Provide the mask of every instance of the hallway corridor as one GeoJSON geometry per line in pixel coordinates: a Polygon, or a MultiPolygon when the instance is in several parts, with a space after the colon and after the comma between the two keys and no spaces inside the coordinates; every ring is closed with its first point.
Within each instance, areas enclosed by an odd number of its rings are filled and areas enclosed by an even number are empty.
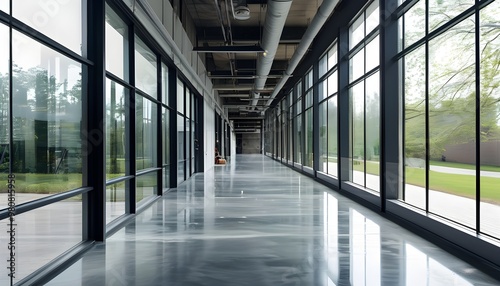
{"type": "Polygon", "coordinates": [[[276,285],[383,285],[496,285],[500,283],[482,272],[362,206],[332,191],[328,188],[262,155],[238,155],[227,165],[214,167],[212,172],[197,174],[155,202],[123,228],[108,238],[105,244],[98,245],[46,285],[176,285],[253,286],[276,285]]]}

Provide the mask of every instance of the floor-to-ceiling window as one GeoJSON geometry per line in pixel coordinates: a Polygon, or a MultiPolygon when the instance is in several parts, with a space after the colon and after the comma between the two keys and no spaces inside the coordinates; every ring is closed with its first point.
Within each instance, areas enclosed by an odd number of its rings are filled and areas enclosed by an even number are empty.
{"type": "Polygon", "coordinates": [[[399,23],[402,28],[401,51],[404,55],[401,60],[403,73],[404,125],[404,147],[405,177],[404,191],[399,198],[410,204],[488,235],[500,237],[500,230],[496,218],[500,212],[500,198],[498,190],[500,169],[499,152],[500,148],[499,97],[499,85],[500,31],[498,17],[500,10],[500,1],[472,1],[440,2],[430,1],[428,5],[423,0],[413,3],[399,19],[399,23]]]}
{"type": "Polygon", "coordinates": [[[84,103],[86,97],[85,88],[87,63],[84,54],[86,39],[83,27],[85,14],[81,1],[73,1],[58,5],[57,13],[51,13],[51,18],[42,7],[43,3],[22,0],[18,1],[3,1],[0,5],[2,16],[0,23],[0,174],[0,204],[1,222],[0,241],[11,241],[10,234],[15,236],[14,262],[18,268],[9,269],[7,243],[0,250],[0,257],[4,258],[0,264],[0,284],[8,286],[10,270],[14,270],[14,282],[18,282],[34,271],[82,241],[83,237],[82,194],[91,189],[85,188],[84,175],[85,156],[87,151],[82,144],[84,133],[82,128],[84,103]],[[12,198],[17,206],[24,205],[15,212],[15,233],[7,233],[9,218],[6,211],[9,204],[7,174],[15,176],[15,192],[12,198]],[[67,17],[73,20],[67,24],[67,17]],[[56,232],[58,239],[53,239],[56,232]],[[42,18],[33,15],[47,16],[42,18]]]}
{"type": "Polygon", "coordinates": [[[379,61],[379,38],[378,34],[379,14],[379,0],[370,3],[351,24],[349,28],[349,89],[351,120],[350,124],[351,140],[351,174],[352,182],[374,191],[379,191],[380,185],[380,112],[379,61]]]}
{"type": "Polygon", "coordinates": [[[304,143],[304,166],[313,167],[314,156],[313,151],[313,144],[314,140],[313,135],[313,87],[313,73],[312,68],[304,77],[304,91],[305,97],[304,104],[304,136],[305,134],[304,143]]]}
{"type": "Polygon", "coordinates": [[[139,205],[142,200],[157,194],[158,183],[157,179],[158,175],[157,152],[158,145],[157,140],[158,108],[159,103],[158,96],[158,88],[157,55],[137,36],[135,36],[135,83],[136,87],[135,104],[135,136],[136,143],[135,147],[136,151],[136,172],[138,176],[136,180],[136,201],[139,205]]]}
{"type": "Polygon", "coordinates": [[[185,163],[186,159],[185,150],[186,141],[185,137],[186,133],[185,128],[185,119],[184,115],[185,99],[185,86],[179,77],[177,80],[177,183],[179,184],[185,180],[185,163]]]}
{"type": "Polygon", "coordinates": [[[128,46],[129,42],[128,35],[129,31],[128,27],[120,17],[111,9],[109,5],[106,5],[106,18],[105,31],[107,36],[105,44],[106,56],[106,68],[108,75],[106,82],[106,96],[105,100],[106,112],[105,124],[106,126],[106,178],[107,182],[106,191],[106,223],[110,222],[121,215],[125,214],[126,204],[126,175],[131,175],[127,172],[126,163],[129,152],[126,142],[126,138],[128,138],[127,124],[130,124],[129,117],[130,89],[126,86],[129,81],[130,75],[128,68],[129,64],[129,57],[128,46]]]}
{"type": "Polygon", "coordinates": [[[320,78],[318,91],[319,113],[319,171],[323,172],[336,177],[338,176],[338,89],[337,54],[337,45],[336,43],[319,59],[319,78],[320,78]]]}
{"type": "Polygon", "coordinates": [[[161,98],[162,106],[162,116],[161,120],[162,124],[162,149],[163,157],[162,161],[163,175],[163,187],[166,188],[170,187],[170,168],[172,168],[170,154],[171,150],[170,127],[170,114],[172,110],[169,105],[170,104],[169,89],[169,67],[163,62],[161,66],[162,68],[161,72],[162,90],[161,98]]]}
{"type": "Polygon", "coordinates": [[[302,165],[303,157],[303,139],[304,141],[302,120],[303,116],[302,95],[302,83],[300,80],[293,90],[294,101],[293,110],[294,108],[293,126],[294,154],[293,158],[295,163],[302,165]]]}

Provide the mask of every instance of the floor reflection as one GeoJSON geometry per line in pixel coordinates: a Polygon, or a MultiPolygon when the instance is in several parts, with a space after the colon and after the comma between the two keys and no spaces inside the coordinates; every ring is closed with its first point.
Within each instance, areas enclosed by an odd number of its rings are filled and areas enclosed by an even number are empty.
{"type": "Polygon", "coordinates": [[[123,229],[114,234],[106,243],[97,246],[51,282],[47,285],[284,285],[478,285],[498,285],[499,281],[494,280],[473,267],[361,206],[333,192],[312,180],[270,159],[260,156],[237,156],[231,164],[216,168],[211,172],[195,175],[138,216],[123,229]]]}

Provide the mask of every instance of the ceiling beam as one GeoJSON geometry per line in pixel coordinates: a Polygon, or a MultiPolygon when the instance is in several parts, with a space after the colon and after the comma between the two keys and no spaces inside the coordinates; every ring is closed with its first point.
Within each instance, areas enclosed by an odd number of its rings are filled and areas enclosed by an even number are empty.
{"type": "MultiPolygon", "coordinates": [[[[247,27],[249,26],[232,26],[232,35],[234,43],[256,43],[261,41],[262,34],[261,27],[255,26],[247,27]]],[[[223,37],[220,26],[216,27],[202,27],[197,29],[197,40],[203,42],[223,42],[223,37]]],[[[289,44],[299,43],[303,35],[307,29],[307,26],[302,27],[302,26],[290,27],[284,27],[280,40],[280,43],[282,44],[291,43],[289,44]]]]}
{"type": "Polygon", "coordinates": [[[263,53],[264,51],[263,47],[257,46],[204,46],[202,47],[194,47],[193,50],[194,52],[203,53],[263,53]]]}

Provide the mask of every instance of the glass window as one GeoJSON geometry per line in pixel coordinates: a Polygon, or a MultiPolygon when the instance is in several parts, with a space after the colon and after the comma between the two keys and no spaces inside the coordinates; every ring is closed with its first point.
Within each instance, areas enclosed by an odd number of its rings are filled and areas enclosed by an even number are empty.
{"type": "Polygon", "coordinates": [[[473,5],[475,1],[473,0],[429,0],[429,9],[428,13],[429,19],[429,31],[433,31],[440,26],[446,23],[473,5]]]}
{"type": "Polygon", "coordinates": [[[191,99],[193,94],[192,93],[190,90],[186,90],[186,94],[185,101],[186,104],[185,109],[185,114],[187,118],[191,118],[191,99]]]}
{"type": "Polygon", "coordinates": [[[351,49],[357,45],[364,37],[365,36],[364,23],[364,15],[359,16],[349,28],[350,38],[349,45],[349,49],[351,49]]]}
{"type": "Polygon", "coordinates": [[[328,64],[327,62],[328,58],[328,54],[325,54],[321,59],[320,57],[319,64],[319,68],[318,66],[319,74],[319,78],[321,78],[328,70],[328,64]]]}
{"type": "Polygon", "coordinates": [[[313,161],[314,156],[313,151],[313,109],[311,108],[305,111],[305,126],[306,130],[305,131],[306,135],[305,142],[305,161],[304,165],[311,167],[313,167],[313,161]]]}
{"type": "Polygon", "coordinates": [[[162,64],[162,92],[161,99],[162,103],[168,106],[169,104],[169,68],[163,62],[162,64]]]}
{"type": "Polygon", "coordinates": [[[157,57],[138,36],[135,36],[135,83],[136,87],[151,96],[157,99],[157,57]]]}
{"type": "MultiPolygon", "coordinates": [[[[9,57],[3,57],[0,61],[0,174],[5,174],[9,173],[9,129],[10,131],[9,122],[10,122],[9,118],[10,114],[9,107],[9,57]]],[[[9,31],[7,26],[0,24],[0,55],[9,55],[10,48],[9,47],[9,31]]],[[[7,193],[6,184],[0,184],[0,193],[7,193]]],[[[6,182],[7,178],[0,177],[0,180],[6,182]]],[[[6,205],[2,202],[1,206],[6,205]]]]}
{"type": "Polygon", "coordinates": [[[18,43],[13,52],[13,128],[14,154],[12,154],[13,171],[17,176],[17,192],[36,194],[36,196],[21,196],[17,197],[17,203],[53,193],[58,193],[77,188],[82,186],[82,140],[88,141],[87,133],[81,131],[82,121],[82,65],[48,48],[20,33],[13,31],[13,41],[18,43]]]}
{"type": "Polygon", "coordinates": [[[328,52],[328,70],[332,69],[337,63],[337,44],[335,44],[328,52]]]}
{"type": "Polygon", "coordinates": [[[498,188],[500,179],[493,178],[493,176],[499,177],[500,171],[500,123],[498,119],[500,116],[500,85],[500,69],[499,65],[500,53],[500,22],[498,16],[500,13],[500,1],[495,1],[480,11],[480,31],[480,64],[481,68],[480,75],[481,90],[480,99],[481,145],[481,158],[480,162],[481,168],[481,231],[500,238],[500,228],[491,222],[499,221],[494,210],[500,208],[500,194],[498,188]]]}
{"type": "Polygon", "coordinates": [[[302,164],[302,141],[303,137],[302,126],[302,116],[298,115],[300,116],[295,117],[294,128],[295,129],[293,135],[294,133],[294,161],[297,163],[302,164]]]}
{"type": "Polygon", "coordinates": [[[170,163],[170,110],[166,108],[162,108],[162,127],[163,135],[162,133],[163,139],[163,165],[169,165],[170,163]]]}
{"type": "Polygon", "coordinates": [[[328,78],[328,96],[329,96],[337,92],[338,88],[338,75],[336,70],[335,72],[331,74],[328,78]]]}
{"type": "Polygon", "coordinates": [[[137,206],[140,207],[141,205],[141,201],[145,201],[143,200],[157,195],[158,179],[157,181],[158,176],[157,172],[151,172],[153,173],[148,173],[144,175],[142,175],[136,178],[136,198],[137,206]]]}
{"type": "Polygon", "coordinates": [[[364,51],[363,49],[358,52],[349,60],[350,70],[350,82],[351,82],[357,79],[364,74],[365,70],[365,62],[364,51]]]}
{"type": "Polygon", "coordinates": [[[328,94],[328,89],[327,82],[328,81],[324,80],[320,82],[319,81],[318,88],[318,101],[320,102],[327,98],[328,94]]]}
{"type": "Polygon", "coordinates": [[[8,0],[1,0],[0,3],[0,10],[3,11],[8,14],[10,13],[10,1],[8,0]]]}
{"type": "Polygon", "coordinates": [[[404,57],[404,67],[405,73],[404,80],[404,121],[405,119],[404,137],[405,183],[403,200],[412,205],[420,208],[425,209],[426,205],[426,174],[425,170],[426,164],[426,128],[425,105],[426,84],[425,73],[425,46],[421,47],[404,57]]]}
{"type": "Polygon", "coordinates": [[[366,72],[367,72],[377,67],[378,67],[379,63],[380,54],[379,47],[379,36],[376,36],[371,42],[367,44],[365,49],[366,55],[366,72]]]}
{"type": "Polygon", "coordinates": [[[157,105],[151,101],[139,95],[136,95],[136,169],[139,170],[158,166],[157,165],[157,105]]]}
{"type": "MultiPolygon", "coordinates": [[[[73,247],[82,241],[82,212],[83,214],[81,196],[77,196],[41,207],[15,216],[16,230],[15,251],[16,269],[14,283],[20,282],[19,281],[73,247]]],[[[0,232],[0,241],[5,242],[6,247],[0,247],[0,256],[6,260],[10,255],[7,248],[8,234],[5,230],[0,232]]],[[[1,267],[0,272],[0,285],[10,285],[10,280],[7,275],[8,271],[7,267],[1,267]]],[[[21,196],[17,193],[16,200],[21,196]]],[[[1,223],[6,225],[5,220],[1,223]]],[[[20,181],[16,179],[16,184],[20,181]]],[[[2,263],[2,265],[7,265],[7,263],[2,263]]]]}
{"type": "Polygon", "coordinates": [[[328,153],[328,136],[327,132],[328,130],[327,119],[328,119],[327,100],[319,105],[319,171],[327,173],[328,153]]]}
{"type": "Polygon", "coordinates": [[[129,81],[128,60],[129,55],[128,50],[128,27],[114,11],[106,4],[106,22],[105,31],[106,35],[105,39],[106,51],[106,70],[120,78],[128,82],[129,81]]]}
{"type": "Polygon", "coordinates": [[[185,99],[184,90],[184,84],[178,77],[177,79],[177,112],[184,114],[184,103],[185,99]]]}
{"type": "Polygon", "coordinates": [[[83,10],[83,4],[81,0],[63,1],[43,1],[21,0],[12,1],[12,12],[14,17],[20,20],[29,26],[44,34],[78,54],[82,54],[83,27],[82,22],[83,10]]]}
{"type": "Polygon", "coordinates": [[[106,225],[120,216],[125,214],[126,208],[125,210],[125,205],[126,183],[122,182],[115,184],[106,187],[106,225]]]}
{"type": "Polygon", "coordinates": [[[363,186],[365,186],[365,178],[364,174],[365,170],[365,134],[364,130],[365,122],[365,112],[364,89],[364,82],[361,82],[350,89],[350,100],[352,116],[351,115],[352,121],[351,125],[352,143],[351,149],[352,155],[352,178],[353,182],[363,186]]]}
{"type": "MultiPolygon", "coordinates": [[[[474,31],[475,20],[473,15],[429,42],[429,143],[431,172],[429,174],[429,211],[457,221],[469,226],[475,226],[475,173],[467,175],[448,174],[440,169],[435,169],[433,161],[441,161],[446,157],[445,161],[460,162],[470,164],[471,170],[475,170],[475,148],[473,144],[467,144],[475,141],[476,136],[475,127],[475,108],[476,104],[475,91],[475,34],[467,31],[474,31]],[[449,203],[443,204],[443,202],[460,197],[473,199],[459,199],[461,207],[459,211],[449,207],[449,203]],[[462,190],[452,187],[457,196],[452,197],[443,195],[450,192],[450,183],[454,185],[459,184],[462,190]],[[471,154],[465,158],[463,154],[471,154]]],[[[457,200],[452,204],[459,204],[457,200]]]]}
{"type": "Polygon", "coordinates": [[[379,25],[379,21],[380,17],[379,12],[379,0],[374,0],[370,6],[365,10],[366,16],[366,32],[365,34],[367,35],[379,25]]]}
{"type": "Polygon", "coordinates": [[[126,103],[125,101],[128,97],[128,91],[122,86],[108,79],[106,81],[106,163],[106,178],[107,180],[125,175],[126,145],[125,138],[127,138],[126,133],[126,103]]]}
{"type": "Polygon", "coordinates": [[[380,102],[379,89],[380,91],[379,82],[380,82],[379,71],[366,79],[365,112],[365,139],[366,145],[365,149],[366,167],[366,187],[379,192],[380,186],[380,139],[380,102]]]}
{"type": "Polygon", "coordinates": [[[338,111],[337,100],[338,100],[337,96],[332,96],[328,101],[327,114],[328,112],[328,128],[327,132],[328,136],[328,174],[335,176],[338,176],[338,140],[337,136],[338,132],[338,111]]]}
{"type": "Polygon", "coordinates": [[[407,47],[414,43],[420,39],[425,36],[425,2],[424,0],[420,0],[407,12],[404,15],[404,47],[407,47]]]}

